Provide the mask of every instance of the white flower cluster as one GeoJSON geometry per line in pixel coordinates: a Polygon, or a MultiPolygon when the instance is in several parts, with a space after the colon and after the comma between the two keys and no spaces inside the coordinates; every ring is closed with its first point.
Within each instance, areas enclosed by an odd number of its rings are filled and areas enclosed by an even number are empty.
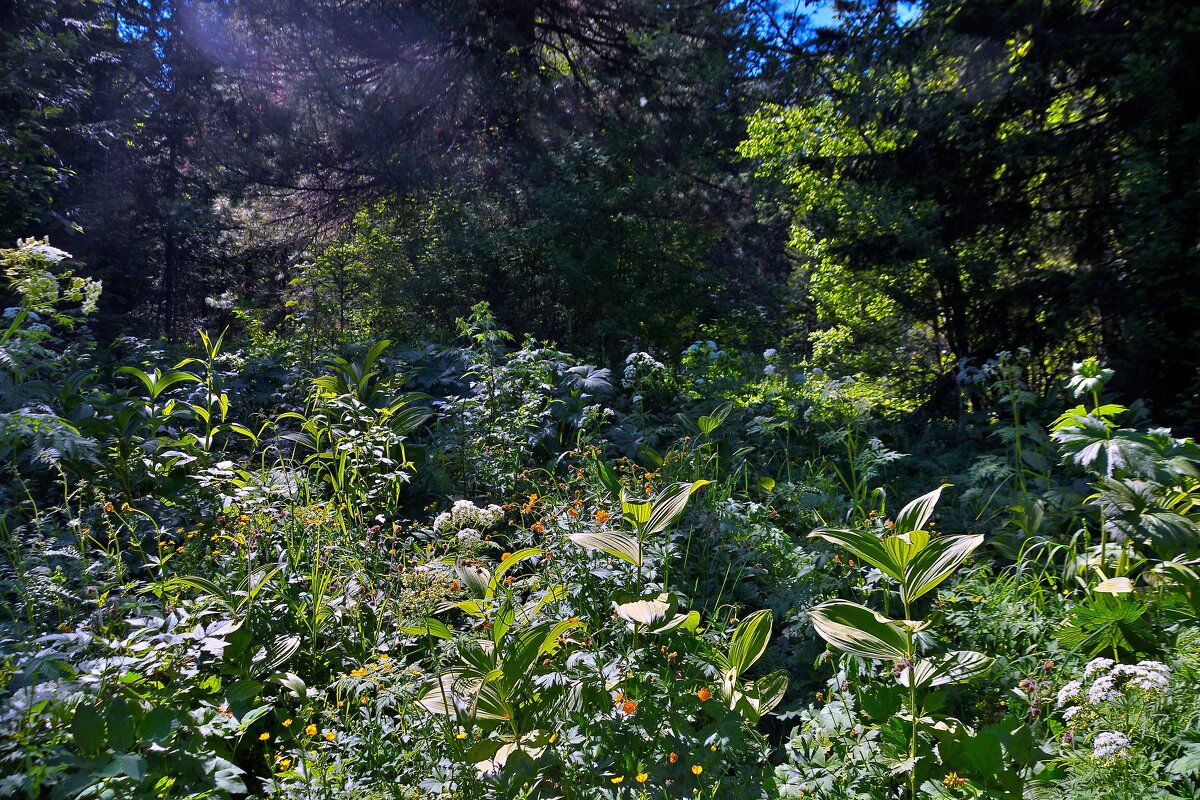
{"type": "Polygon", "coordinates": [[[1063,712],[1063,720],[1068,721],[1082,710],[1074,702],[1085,697],[1088,704],[1095,706],[1121,698],[1123,688],[1131,686],[1144,692],[1166,693],[1169,689],[1171,673],[1169,666],[1155,661],[1142,661],[1135,665],[1117,664],[1113,659],[1098,658],[1091,661],[1085,666],[1083,680],[1073,680],[1061,687],[1057,694],[1057,701],[1060,706],[1072,705],[1063,712]],[[1090,680],[1090,685],[1084,691],[1084,682],[1090,680]]]}
{"type": "Polygon", "coordinates": [[[1113,759],[1122,757],[1127,753],[1130,743],[1128,737],[1118,732],[1099,732],[1093,740],[1093,755],[1098,759],[1113,759]]]}
{"type": "Polygon", "coordinates": [[[441,513],[434,519],[433,526],[434,531],[438,533],[447,533],[453,531],[471,531],[478,536],[478,531],[485,530],[499,523],[503,517],[503,511],[499,506],[494,504],[482,508],[467,500],[459,500],[454,503],[450,511],[441,513]]]}
{"type": "Polygon", "coordinates": [[[1077,680],[1072,680],[1063,686],[1059,691],[1057,695],[1057,701],[1059,705],[1066,705],[1072,699],[1078,697],[1082,687],[1081,681],[1077,680]]]}
{"type": "Polygon", "coordinates": [[[42,260],[51,264],[56,264],[72,257],[70,253],[49,245],[48,238],[40,240],[33,238],[17,239],[18,248],[24,253],[42,260]]]}
{"type": "Polygon", "coordinates": [[[1129,684],[1149,692],[1164,692],[1169,688],[1171,672],[1169,667],[1159,662],[1151,661],[1143,661],[1136,665],[1116,665],[1110,673],[1115,679],[1126,678],[1129,684]]]}
{"type": "Polygon", "coordinates": [[[637,351],[629,354],[625,361],[625,367],[623,371],[623,384],[628,386],[642,374],[666,369],[665,365],[646,352],[637,351]]]}
{"type": "Polygon", "coordinates": [[[1099,705],[1105,702],[1117,699],[1121,695],[1115,685],[1115,679],[1108,674],[1097,679],[1088,690],[1087,696],[1088,702],[1092,705],[1099,705]]]}

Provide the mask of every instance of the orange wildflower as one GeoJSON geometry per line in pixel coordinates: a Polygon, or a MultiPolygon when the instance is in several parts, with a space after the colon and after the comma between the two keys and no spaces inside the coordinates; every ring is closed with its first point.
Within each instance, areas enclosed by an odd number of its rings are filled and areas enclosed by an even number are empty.
{"type": "Polygon", "coordinates": [[[626,700],[621,707],[622,712],[627,715],[631,715],[635,713],[637,709],[637,702],[630,700],[626,700]]]}
{"type": "Polygon", "coordinates": [[[697,697],[703,702],[709,700],[712,696],[711,691],[706,687],[702,687],[697,693],[697,697]]]}
{"type": "Polygon", "coordinates": [[[606,522],[610,517],[609,513],[606,510],[602,509],[596,512],[596,518],[597,522],[602,524],[606,522]]]}

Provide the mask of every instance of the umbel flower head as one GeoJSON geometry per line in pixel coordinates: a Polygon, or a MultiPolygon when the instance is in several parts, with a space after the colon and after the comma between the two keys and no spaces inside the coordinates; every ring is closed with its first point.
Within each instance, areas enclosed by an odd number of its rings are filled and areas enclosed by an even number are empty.
{"type": "Polygon", "coordinates": [[[1127,754],[1131,742],[1126,735],[1118,732],[1099,732],[1093,740],[1093,756],[1098,759],[1115,759],[1123,757],[1127,754]]]}

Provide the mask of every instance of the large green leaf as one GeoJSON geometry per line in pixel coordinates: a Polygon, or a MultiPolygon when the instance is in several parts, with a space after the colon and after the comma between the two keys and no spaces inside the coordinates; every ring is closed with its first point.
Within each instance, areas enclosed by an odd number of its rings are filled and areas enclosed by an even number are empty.
{"type": "Polygon", "coordinates": [[[974,651],[954,651],[940,656],[919,660],[911,667],[902,671],[898,678],[899,682],[907,687],[914,678],[917,688],[922,688],[969,681],[987,672],[994,662],[994,658],[974,651]]]}
{"type": "Polygon", "coordinates": [[[895,534],[902,534],[923,529],[930,518],[939,500],[942,490],[949,485],[944,484],[936,489],[912,501],[903,507],[895,519],[895,534]]]}
{"type": "Polygon", "coordinates": [[[759,699],[759,711],[760,715],[769,713],[784,699],[788,684],[788,677],[786,671],[778,670],[763,677],[754,682],[754,690],[759,699]]]}
{"type": "Polygon", "coordinates": [[[729,653],[729,664],[739,675],[744,673],[762,656],[770,639],[772,627],[772,613],[768,608],[756,612],[743,620],[738,626],[733,635],[729,653]]]}
{"type": "Polygon", "coordinates": [[[652,511],[651,500],[629,496],[623,493],[622,498],[622,509],[623,519],[640,531],[646,526],[650,519],[652,511]]]}
{"type": "Polygon", "coordinates": [[[697,425],[702,434],[707,435],[711,434],[715,429],[721,425],[728,416],[732,408],[732,402],[726,402],[718,407],[711,415],[701,416],[697,421],[697,425]]]}
{"type": "Polygon", "coordinates": [[[880,538],[869,531],[863,530],[837,529],[819,528],[809,534],[809,538],[822,538],[831,543],[843,547],[864,561],[874,566],[897,581],[901,580],[903,575],[903,566],[897,563],[880,538]]]}
{"type": "Polygon", "coordinates": [[[711,482],[706,480],[698,480],[690,483],[686,482],[676,483],[655,497],[651,505],[651,513],[644,530],[644,535],[650,535],[663,531],[672,524],[683,512],[692,494],[711,482]]]}
{"type": "Polygon", "coordinates": [[[71,732],[76,748],[85,755],[93,755],[99,753],[105,747],[105,731],[103,719],[97,711],[89,704],[85,702],[77,705],[71,724],[71,732]]]}
{"type": "Polygon", "coordinates": [[[540,655],[547,633],[551,626],[547,623],[533,627],[512,635],[504,643],[504,650],[501,656],[501,669],[504,677],[503,684],[506,693],[511,693],[522,679],[527,677],[533,664],[540,655]]]}
{"type": "Polygon", "coordinates": [[[869,658],[889,660],[908,659],[912,654],[912,646],[902,625],[856,603],[842,600],[832,600],[812,608],[811,617],[815,629],[828,643],[845,652],[869,658]]]}
{"type": "Polygon", "coordinates": [[[455,573],[458,580],[472,598],[482,598],[490,596],[489,589],[491,581],[491,574],[483,565],[462,563],[461,561],[455,564],[455,573]]]}
{"type": "Polygon", "coordinates": [[[661,593],[653,596],[631,597],[624,595],[617,595],[616,612],[620,618],[632,623],[650,626],[656,626],[673,615],[678,603],[677,598],[672,593],[661,593]]]}
{"type": "Polygon", "coordinates": [[[599,550],[607,554],[621,559],[638,567],[642,562],[641,552],[636,540],[621,532],[604,530],[596,532],[569,534],[568,539],[574,543],[587,549],[599,550]]]}
{"type": "Polygon", "coordinates": [[[440,621],[430,618],[425,618],[420,623],[413,625],[403,625],[398,628],[400,632],[408,635],[423,636],[429,636],[440,639],[448,640],[453,638],[453,633],[449,627],[440,621]]]}
{"type": "Polygon", "coordinates": [[[665,633],[676,630],[682,630],[691,633],[695,633],[700,622],[700,615],[698,611],[692,610],[685,614],[678,614],[670,620],[665,623],[650,630],[650,633],[658,634],[665,633]]]}
{"type": "Polygon", "coordinates": [[[901,595],[904,603],[911,603],[933,589],[943,581],[983,542],[984,538],[982,534],[959,536],[947,536],[934,539],[906,566],[901,584],[901,595]]]}
{"type": "Polygon", "coordinates": [[[782,699],[787,687],[787,679],[785,671],[777,671],[753,683],[739,683],[733,679],[732,673],[725,673],[724,678],[723,691],[725,691],[730,709],[738,713],[753,724],[777,705],[782,699]]]}
{"type": "Polygon", "coordinates": [[[547,631],[539,648],[538,655],[553,655],[562,645],[561,638],[568,631],[577,628],[584,627],[584,623],[576,617],[571,619],[559,621],[547,631]]]}
{"type": "Polygon", "coordinates": [[[601,482],[614,497],[620,497],[622,492],[622,486],[619,478],[615,472],[605,463],[598,458],[593,461],[599,478],[601,482]]]}
{"type": "Polygon", "coordinates": [[[454,688],[458,675],[454,672],[447,672],[437,677],[432,685],[428,688],[417,698],[416,703],[430,713],[447,716],[455,715],[457,706],[454,688]]]}
{"type": "Polygon", "coordinates": [[[896,566],[902,571],[928,544],[931,538],[927,531],[921,530],[915,530],[901,534],[884,537],[881,542],[896,566]]]}
{"type": "Polygon", "coordinates": [[[489,593],[493,594],[500,584],[500,579],[505,573],[527,560],[544,555],[545,550],[538,548],[524,548],[508,555],[496,568],[489,583],[489,593]]]}

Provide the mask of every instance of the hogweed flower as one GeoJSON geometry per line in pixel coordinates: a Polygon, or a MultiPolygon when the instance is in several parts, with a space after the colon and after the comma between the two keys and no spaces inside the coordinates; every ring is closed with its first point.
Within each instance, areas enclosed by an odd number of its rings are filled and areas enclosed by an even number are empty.
{"type": "Polygon", "coordinates": [[[1078,697],[1082,687],[1080,680],[1072,680],[1063,686],[1057,693],[1057,700],[1059,705],[1065,705],[1072,699],[1078,697]]]}
{"type": "Polygon", "coordinates": [[[1096,680],[1088,690],[1087,696],[1089,704],[1098,705],[1107,701],[1116,699],[1120,696],[1120,692],[1115,688],[1115,679],[1110,676],[1103,676],[1096,680]]]}
{"type": "Polygon", "coordinates": [[[1128,737],[1118,732],[1101,732],[1096,735],[1093,741],[1093,756],[1098,759],[1116,759],[1126,755],[1130,744],[1128,737]]]}

